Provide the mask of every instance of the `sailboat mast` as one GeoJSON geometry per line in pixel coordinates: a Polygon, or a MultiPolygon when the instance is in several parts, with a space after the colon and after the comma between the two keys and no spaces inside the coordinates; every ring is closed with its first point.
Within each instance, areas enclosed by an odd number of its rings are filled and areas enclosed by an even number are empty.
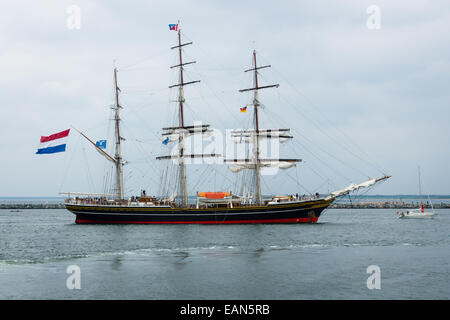
{"type": "Polygon", "coordinates": [[[254,67],[254,80],[255,84],[254,97],[253,106],[254,104],[254,110],[255,132],[256,132],[255,137],[256,141],[255,142],[255,158],[256,192],[256,197],[257,203],[259,206],[262,202],[261,191],[260,170],[261,168],[259,158],[259,128],[258,109],[259,105],[258,96],[258,78],[257,67],[256,56],[256,52],[254,49],[253,53],[254,67]]]}
{"type": "Polygon", "coordinates": [[[420,200],[422,196],[421,189],[421,177],[420,170],[420,166],[418,166],[418,173],[419,189],[419,194],[420,200]]]}
{"type": "Polygon", "coordinates": [[[122,164],[121,147],[120,124],[119,126],[120,121],[119,110],[121,107],[119,103],[119,92],[120,90],[118,86],[117,75],[117,68],[114,68],[114,74],[115,96],[115,114],[114,118],[115,124],[115,159],[116,173],[117,195],[119,200],[124,200],[123,187],[123,177],[122,164]]]}

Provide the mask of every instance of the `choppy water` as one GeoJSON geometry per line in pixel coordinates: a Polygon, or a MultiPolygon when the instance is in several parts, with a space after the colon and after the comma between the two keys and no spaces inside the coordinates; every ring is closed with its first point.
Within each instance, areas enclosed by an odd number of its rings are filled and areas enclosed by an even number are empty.
{"type": "Polygon", "coordinates": [[[394,210],[335,210],[326,211],[317,224],[281,225],[76,225],[72,214],[65,210],[24,210],[20,212],[0,211],[0,299],[450,299],[450,210],[437,210],[436,218],[403,220],[396,217],[394,210]],[[81,290],[70,290],[66,288],[67,268],[71,265],[78,265],[81,271],[81,290]],[[366,269],[369,265],[378,265],[381,271],[381,289],[368,290],[366,283],[369,276],[366,269]]]}

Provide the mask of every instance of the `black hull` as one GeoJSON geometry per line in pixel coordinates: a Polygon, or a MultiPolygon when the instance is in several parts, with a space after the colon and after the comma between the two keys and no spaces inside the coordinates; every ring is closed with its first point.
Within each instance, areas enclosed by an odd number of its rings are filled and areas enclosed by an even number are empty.
{"type": "Polygon", "coordinates": [[[76,223],[83,224],[243,224],[266,223],[315,223],[320,216],[321,212],[331,204],[332,200],[317,199],[312,201],[265,206],[251,206],[232,208],[210,208],[206,209],[184,208],[141,207],[115,206],[85,205],[66,204],[66,208],[76,215],[76,223]]]}

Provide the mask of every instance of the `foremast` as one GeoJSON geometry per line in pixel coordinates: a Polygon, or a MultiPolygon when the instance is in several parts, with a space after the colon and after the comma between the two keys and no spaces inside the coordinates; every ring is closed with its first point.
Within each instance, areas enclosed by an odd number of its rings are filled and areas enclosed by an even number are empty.
{"type": "MultiPolygon", "coordinates": [[[[253,104],[254,108],[254,122],[256,135],[255,136],[255,155],[256,166],[255,171],[256,177],[256,187],[257,195],[256,193],[257,204],[261,204],[262,200],[261,191],[261,185],[260,176],[261,166],[259,158],[260,153],[259,138],[259,127],[258,112],[258,108],[260,105],[258,99],[258,91],[259,87],[258,82],[258,74],[257,69],[258,69],[256,61],[256,52],[254,49],[253,54],[254,70],[254,85],[255,83],[253,104]]],[[[273,85],[276,87],[279,85],[273,85]]]]}
{"type": "Polygon", "coordinates": [[[271,129],[261,130],[259,126],[259,121],[258,110],[261,105],[259,99],[258,94],[260,89],[273,88],[278,88],[279,84],[260,86],[258,80],[258,70],[261,69],[271,67],[270,65],[258,66],[256,58],[256,49],[253,52],[253,68],[244,71],[247,72],[254,72],[254,88],[241,89],[239,92],[253,91],[254,95],[252,105],[254,110],[253,115],[254,130],[238,131],[232,131],[232,137],[235,138],[240,134],[240,142],[242,142],[242,138],[244,134],[244,142],[253,143],[252,159],[228,159],[224,162],[236,164],[234,168],[230,168],[233,172],[237,172],[243,169],[250,169],[254,170],[255,178],[255,189],[256,193],[255,198],[257,206],[263,204],[261,192],[261,168],[277,166],[280,168],[285,169],[292,166],[297,162],[301,161],[301,159],[261,159],[260,139],[265,138],[267,139],[272,138],[277,139],[281,142],[294,138],[286,133],[288,133],[290,129],[271,129]]]}

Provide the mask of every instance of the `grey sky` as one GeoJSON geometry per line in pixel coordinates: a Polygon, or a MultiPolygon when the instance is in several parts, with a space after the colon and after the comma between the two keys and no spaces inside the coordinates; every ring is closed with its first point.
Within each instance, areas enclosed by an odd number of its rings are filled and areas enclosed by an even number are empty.
{"type": "MultiPolygon", "coordinates": [[[[297,153],[306,162],[290,172],[291,177],[300,176],[301,185],[309,190],[328,191],[323,180],[329,178],[336,187],[345,187],[350,180],[356,183],[382,174],[364,160],[369,160],[393,175],[392,179],[375,189],[371,194],[405,194],[418,192],[417,165],[421,165],[424,194],[450,194],[450,122],[450,3],[446,1],[122,1],[17,1],[0,3],[0,51],[1,137],[0,196],[55,196],[60,191],[101,191],[104,162],[72,129],[67,153],[44,156],[34,155],[41,137],[75,126],[98,140],[105,137],[112,98],[112,72],[114,59],[119,69],[119,83],[123,91],[124,135],[131,144],[123,148],[131,163],[126,169],[126,177],[132,177],[127,190],[134,192],[142,187],[157,190],[154,184],[159,181],[158,164],[141,159],[165,152],[158,137],[161,127],[167,126],[171,106],[168,85],[176,82],[176,73],[168,68],[176,63],[176,56],[170,48],[176,41],[176,33],[168,30],[168,24],[180,21],[185,39],[195,43],[184,50],[186,59],[198,61],[194,67],[186,67],[188,79],[202,81],[200,85],[186,89],[188,121],[201,120],[221,129],[245,126],[251,114],[240,114],[239,107],[250,102],[250,96],[237,93],[239,89],[251,86],[251,79],[243,71],[251,66],[251,51],[256,48],[261,64],[271,64],[273,68],[261,71],[262,83],[280,83],[280,89],[260,93],[267,112],[262,118],[267,127],[284,124],[294,129],[293,133],[298,140],[297,153]],[[81,7],[81,29],[72,31],[66,27],[67,9],[71,4],[81,7]],[[367,29],[367,6],[378,5],[381,11],[381,30],[367,29]],[[133,148],[133,139],[145,142],[133,148]],[[276,113],[279,120],[270,119],[276,113]]],[[[279,180],[266,180],[270,188],[262,191],[299,192],[294,180],[282,176],[279,180]]],[[[208,185],[213,189],[221,178],[217,178],[208,185]]],[[[282,152],[291,153],[285,146],[282,152]]]]}

